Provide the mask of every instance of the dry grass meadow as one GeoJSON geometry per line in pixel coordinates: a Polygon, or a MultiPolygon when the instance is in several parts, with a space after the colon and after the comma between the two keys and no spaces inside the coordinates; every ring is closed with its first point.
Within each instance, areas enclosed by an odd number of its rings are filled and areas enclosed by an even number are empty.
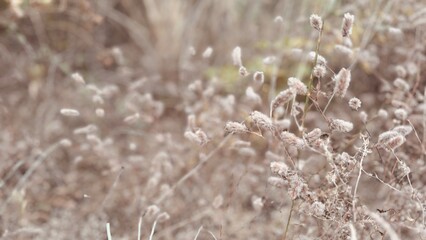
{"type": "Polygon", "coordinates": [[[426,2],[421,0],[317,0],[231,0],[0,0],[0,239],[67,239],[226,240],[391,239],[426,239],[426,2]]]}

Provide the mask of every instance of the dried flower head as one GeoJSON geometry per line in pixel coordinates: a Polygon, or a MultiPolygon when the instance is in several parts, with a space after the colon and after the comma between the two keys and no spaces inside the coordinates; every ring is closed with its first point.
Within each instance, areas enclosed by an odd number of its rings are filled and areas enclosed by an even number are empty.
{"type": "Polygon", "coordinates": [[[76,82],[80,84],[85,85],[86,83],[84,79],[81,75],[80,73],[76,72],[72,74],[71,73],[71,78],[76,82]]]}
{"type": "Polygon", "coordinates": [[[273,186],[278,188],[282,188],[282,187],[286,186],[287,183],[283,178],[279,177],[272,176],[268,178],[268,184],[272,185],[273,186]]]}
{"type": "Polygon", "coordinates": [[[290,88],[280,92],[271,103],[270,111],[270,115],[272,118],[273,112],[274,112],[276,108],[287,103],[295,97],[296,93],[294,89],[290,88]]]}
{"type": "Polygon", "coordinates": [[[228,134],[243,133],[248,132],[248,128],[243,124],[238,122],[227,122],[225,126],[225,134],[228,135],[228,134]]]}
{"type": "Polygon", "coordinates": [[[364,124],[367,123],[368,119],[368,115],[365,111],[361,111],[359,114],[360,119],[364,124]]]}
{"type": "Polygon", "coordinates": [[[334,93],[337,97],[341,97],[343,98],[345,96],[351,80],[351,71],[344,68],[342,68],[339,72],[334,78],[335,87],[334,88],[334,93]]]}
{"type": "Polygon", "coordinates": [[[317,140],[321,137],[322,133],[321,129],[317,128],[314,129],[308,133],[305,134],[304,137],[309,144],[310,144],[317,140]]]}
{"type": "Polygon", "coordinates": [[[245,94],[249,102],[255,104],[261,104],[262,100],[261,98],[254,90],[250,85],[246,90],[245,94]]]}
{"type": "Polygon", "coordinates": [[[298,149],[302,149],[305,147],[305,143],[304,140],[298,137],[294,134],[290,132],[286,131],[282,131],[280,135],[280,138],[285,144],[296,147],[298,149]]]}
{"type": "Polygon", "coordinates": [[[277,23],[283,23],[284,21],[282,17],[281,16],[277,16],[274,18],[274,22],[277,23]]]}
{"type": "Polygon", "coordinates": [[[310,17],[310,23],[311,27],[312,27],[317,30],[320,31],[321,31],[323,26],[323,22],[321,17],[315,14],[312,14],[310,17]]]}
{"type": "Polygon", "coordinates": [[[361,102],[358,98],[354,97],[350,99],[348,103],[351,109],[355,110],[357,111],[361,106],[361,102]]]}
{"type": "Polygon", "coordinates": [[[307,87],[303,82],[296,78],[292,77],[288,78],[288,84],[289,88],[293,89],[294,91],[295,92],[300,95],[306,95],[307,93],[307,87]]]}
{"type": "Polygon", "coordinates": [[[220,193],[219,195],[215,197],[213,201],[212,206],[216,209],[220,208],[223,204],[224,200],[223,196],[220,193]]]}
{"type": "Polygon", "coordinates": [[[260,85],[264,83],[264,73],[259,71],[256,71],[253,76],[253,81],[257,84],[255,85],[260,85]]]}
{"type": "Polygon", "coordinates": [[[388,117],[388,113],[387,111],[383,109],[379,109],[377,115],[381,118],[386,119],[388,117]]]}
{"type": "Polygon", "coordinates": [[[330,122],[330,128],[333,130],[340,132],[350,132],[353,128],[353,123],[351,123],[351,122],[339,119],[331,119],[330,122]]]}
{"type": "Polygon", "coordinates": [[[392,130],[383,133],[379,135],[378,141],[378,145],[379,145],[388,150],[393,150],[398,147],[402,145],[405,141],[405,137],[403,136],[398,132],[396,131],[392,130]]]}
{"type": "Polygon", "coordinates": [[[308,60],[313,63],[315,62],[315,58],[317,60],[316,63],[317,65],[321,65],[325,66],[327,63],[326,59],[322,56],[313,51],[309,52],[308,56],[308,60]]]}
{"type": "Polygon", "coordinates": [[[400,120],[406,120],[408,116],[408,114],[406,110],[402,108],[398,108],[400,109],[396,109],[394,112],[395,117],[400,120]]]}
{"type": "Polygon", "coordinates": [[[213,48],[209,46],[209,48],[208,46],[202,54],[202,57],[205,58],[210,58],[213,52],[213,48]]]}
{"type": "Polygon", "coordinates": [[[271,65],[275,63],[276,63],[277,59],[275,56],[267,56],[269,57],[265,57],[263,60],[263,64],[267,65],[271,65]]]}
{"type": "Polygon", "coordinates": [[[315,76],[317,78],[322,78],[324,77],[326,73],[326,69],[324,65],[317,64],[313,69],[313,76],[315,76]]]}
{"type": "Polygon", "coordinates": [[[410,86],[405,80],[401,78],[398,78],[394,80],[393,85],[400,90],[404,92],[408,92],[410,90],[410,86]]]}
{"type": "Polygon", "coordinates": [[[247,70],[244,66],[240,66],[239,70],[239,74],[243,77],[247,76],[249,74],[247,70]]]}
{"type": "Polygon", "coordinates": [[[288,174],[289,170],[288,166],[283,162],[279,162],[275,161],[270,163],[271,172],[274,174],[275,174],[284,178],[286,178],[287,174],[288,174]]]}
{"type": "Polygon", "coordinates": [[[233,49],[232,54],[233,64],[237,66],[242,66],[242,65],[241,48],[238,46],[233,49]]]}
{"type": "Polygon", "coordinates": [[[66,108],[64,108],[60,110],[60,113],[65,116],[74,117],[76,117],[80,115],[80,112],[78,110],[66,108]]]}
{"type": "Polygon", "coordinates": [[[255,125],[261,129],[266,130],[272,131],[274,130],[274,126],[271,119],[269,117],[262,113],[257,111],[255,111],[250,114],[250,117],[253,121],[255,125]]]}
{"type": "Polygon", "coordinates": [[[400,125],[402,126],[398,126],[392,129],[392,131],[394,131],[399,133],[404,136],[405,136],[411,133],[413,129],[410,125],[400,125]]]}
{"type": "Polygon", "coordinates": [[[352,29],[354,21],[354,15],[353,15],[349,13],[345,13],[344,16],[342,26],[342,35],[343,37],[347,37],[351,35],[352,33],[352,29]]]}
{"type": "Polygon", "coordinates": [[[265,202],[263,198],[255,196],[252,199],[252,204],[253,208],[257,211],[261,211],[263,209],[264,205],[265,202]]]}

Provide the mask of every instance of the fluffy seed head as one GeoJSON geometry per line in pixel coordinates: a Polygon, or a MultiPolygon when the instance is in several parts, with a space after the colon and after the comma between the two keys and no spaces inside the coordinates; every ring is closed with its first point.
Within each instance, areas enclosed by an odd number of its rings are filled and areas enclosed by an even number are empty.
{"type": "Polygon", "coordinates": [[[361,102],[358,98],[354,97],[350,99],[348,103],[351,109],[355,110],[357,111],[361,106],[361,102]]]}
{"type": "Polygon", "coordinates": [[[213,48],[209,46],[209,48],[208,46],[202,54],[202,57],[205,58],[210,58],[213,52],[213,48]]]}
{"type": "Polygon", "coordinates": [[[405,136],[411,133],[413,129],[412,128],[410,125],[400,125],[402,126],[398,126],[392,129],[392,131],[398,132],[399,133],[404,136],[405,136]]]}
{"type": "Polygon", "coordinates": [[[270,114],[271,118],[276,108],[287,103],[295,97],[296,93],[294,89],[290,88],[279,93],[271,103],[270,114]]]}
{"type": "Polygon", "coordinates": [[[340,132],[350,132],[353,128],[353,123],[344,120],[338,119],[331,119],[330,122],[330,128],[333,130],[340,132]]]}
{"type": "Polygon", "coordinates": [[[305,137],[305,138],[308,143],[312,143],[320,138],[322,133],[321,129],[317,128],[314,129],[308,133],[306,133],[304,137],[305,137]]]}
{"type": "Polygon", "coordinates": [[[287,131],[282,131],[280,135],[280,138],[285,144],[296,147],[298,149],[303,149],[305,146],[305,144],[304,140],[298,137],[294,134],[287,131]]]}
{"type": "Polygon", "coordinates": [[[79,111],[74,109],[64,108],[60,110],[60,113],[65,116],[74,117],[76,117],[80,115],[79,111]]]}
{"type": "Polygon", "coordinates": [[[315,14],[312,14],[310,17],[310,23],[311,27],[312,27],[317,30],[320,31],[321,31],[321,30],[323,26],[323,22],[321,17],[315,14]]]}
{"type": "Polygon", "coordinates": [[[288,166],[283,162],[279,162],[273,161],[275,162],[271,162],[270,165],[271,171],[272,173],[282,177],[286,177],[289,170],[288,166]]]}
{"type": "Polygon", "coordinates": [[[306,95],[307,93],[307,87],[303,82],[296,78],[292,77],[291,76],[288,80],[288,86],[292,89],[298,94],[301,95],[306,95]]]}
{"type": "Polygon", "coordinates": [[[268,184],[272,185],[273,186],[278,188],[282,188],[282,187],[286,186],[287,183],[286,182],[283,178],[279,177],[272,176],[268,178],[268,184]]]}
{"type": "Polygon", "coordinates": [[[264,73],[259,71],[256,71],[253,76],[253,81],[258,85],[260,85],[264,83],[264,73]]]}
{"type": "Polygon", "coordinates": [[[396,109],[394,112],[395,117],[400,120],[404,120],[407,119],[408,114],[406,110],[402,108],[398,108],[400,109],[396,109]]]}
{"type": "Polygon", "coordinates": [[[378,113],[376,114],[381,118],[386,119],[388,116],[388,112],[387,111],[383,109],[379,109],[378,113]]]}
{"type": "Polygon", "coordinates": [[[347,37],[351,35],[352,33],[352,28],[354,20],[354,15],[353,15],[349,13],[345,13],[344,16],[342,26],[342,35],[343,37],[347,37]]]}
{"type": "Polygon", "coordinates": [[[105,110],[101,108],[97,108],[95,111],[95,113],[97,116],[101,118],[105,116],[105,110]]]}
{"type": "Polygon", "coordinates": [[[367,123],[368,119],[368,115],[365,111],[361,111],[359,114],[359,116],[361,120],[363,123],[367,123]]]}
{"type": "Polygon", "coordinates": [[[256,126],[260,128],[260,129],[272,131],[274,130],[274,127],[272,121],[269,117],[262,113],[257,111],[255,111],[250,114],[250,118],[252,119],[256,126]]]}
{"type": "Polygon", "coordinates": [[[239,74],[243,77],[247,76],[249,74],[247,70],[244,66],[240,66],[239,70],[239,74]]]}
{"type": "Polygon", "coordinates": [[[343,98],[345,96],[351,80],[351,71],[344,68],[342,68],[336,76],[335,75],[334,82],[335,82],[334,93],[337,97],[341,97],[343,98]]]}
{"type": "Polygon", "coordinates": [[[321,65],[326,65],[327,63],[326,59],[322,56],[313,51],[309,52],[308,56],[308,60],[311,62],[315,62],[315,58],[317,55],[317,60],[316,64],[321,65]]]}
{"type": "Polygon", "coordinates": [[[84,79],[81,75],[80,73],[76,72],[72,74],[71,77],[74,81],[80,84],[84,85],[86,84],[84,79]]]}
{"type": "Polygon", "coordinates": [[[398,147],[402,145],[405,141],[405,137],[396,131],[391,130],[383,133],[379,135],[378,142],[379,145],[388,150],[393,150],[398,147]]]}
{"type": "Polygon", "coordinates": [[[401,78],[398,78],[394,80],[393,85],[400,90],[404,92],[408,92],[410,90],[410,86],[405,80],[401,78]]]}
{"type": "Polygon", "coordinates": [[[125,117],[123,121],[126,123],[130,124],[134,123],[140,118],[140,114],[139,113],[135,113],[135,114],[128,116],[126,118],[125,117]]]}
{"type": "Polygon", "coordinates": [[[324,77],[326,73],[326,69],[324,65],[317,64],[313,69],[313,76],[317,77],[318,78],[322,78],[324,77]]]}
{"type": "Polygon", "coordinates": [[[225,126],[225,134],[228,135],[228,134],[243,133],[248,132],[248,128],[243,124],[238,122],[227,122],[225,126]]]}
{"type": "Polygon", "coordinates": [[[238,46],[233,49],[232,54],[233,64],[237,66],[242,66],[241,50],[242,49],[238,46]]]}

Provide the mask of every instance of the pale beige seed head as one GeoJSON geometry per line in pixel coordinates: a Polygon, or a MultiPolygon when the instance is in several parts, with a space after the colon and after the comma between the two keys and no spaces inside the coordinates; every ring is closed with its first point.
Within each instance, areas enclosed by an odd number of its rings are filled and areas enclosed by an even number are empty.
{"type": "Polygon", "coordinates": [[[242,61],[241,48],[238,46],[234,48],[232,52],[232,56],[233,64],[237,66],[242,66],[242,61]]]}
{"type": "Polygon", "coordinates": [[[323,22],[321,17],[315,14],[312,14],[310,17],[310,23],[311,27],[312,27],[317,30],[320,31],[321,31],[323,26],[323,22]]]}
{"type": "Polygon", "coordinates": [[[75,117],[80,116],[80,112],[78,110],[74,109],[66,108],[64,108],[60,110],[60,113],[65,116],[71,117],[75,117]]]}
{"type": "Polygon", "coordinates": [[[331,119],[330,122],[330,127],[331,129],[339,132],[343,132],[346,133],[352,131],[353,127],[353,123],[351,123],[351,122],[339,119],[331,119]]]}
{"type": "Polygon", "coordinates": [[[296,92],[297,94],[302,95],[306,95],[307,93],[307,87],[303,82],[296,78],[292,77],[288,78],[288,86],[296,92]]]}
{"type": "Polygon", "coordinates": [[[345,13],[343,18],[342,29],[342,36],[345,37],[349,37],[352,33],[352,29],[354,21],[354,15],[353,15],[349,13],[345,13]]]}
{"type": "Polygon", "coordinates": [[[361,102],[358,98],[354,97],[350,99],[348,103],[351,109],[355,110],[356,111],[360,108],[362,103],[361,102]]]}
{"type": "Polygon", "coordinates": [[[345,96],[350,84],[351,78],[351,74],[350,70],[344,69],[346,68],[342,68],[336,76],[335,75],[334,82],[335,83],[334,92],[335,96],[344,98],[343,97],[345,96]]]}

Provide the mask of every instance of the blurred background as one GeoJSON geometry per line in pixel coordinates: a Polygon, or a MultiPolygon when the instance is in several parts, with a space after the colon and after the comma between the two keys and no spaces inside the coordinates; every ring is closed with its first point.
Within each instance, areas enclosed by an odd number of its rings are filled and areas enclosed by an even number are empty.
{"type": "MultiPolygon", "coordinates": [[[[253,109],[268,113],[270,97],[285,86],[288,77],[309,78],[310,64],[300,55],[315,50],[318,33],[309,25],[309,16],[314,13],[322,16],[325,26],[319,53],[328,60],[328,80],[342,67],[351,68],[353,79],[349,94],[362,100],[367,114],[374,115],[379,109],[390,105],[390,87],[394,78],[401,77],[413,84],[412,93],[424,92],[426,5],[424,1],[368,0],[351,1],[337,0],[302,1],[282,0],[202,0],[180,0],[168,1],[146,0],[0,0],[0,239],[106,239],[105,223],[110,223],[113,239],[135,239],[138,233],[138,224],[141,218],[142,239],[148,239],[154,222],[158,219],[154,239],[193,239],[202,225],[197,239],[280,239],[292,203],[285,191],[267,185],[272,151],[280,148],[252,135],[234,139],[222,146],[224,135],[223,127],[227,121],[244,121],[253,109]],[[264,71],[265,85],[257,91],[259,99],[253,101],[246,89],[254,71],[264,71]],[[350,40],[341,38],[341,20],[345,12],[355,14],[355,22],[350,40]],[[183,132],[195,126],[206,133],[209,142],[201,146],[186,139],[183,132]],[[249,70],[250,76],[241,76],[230,55],[237,45],[241,47],[243,65],[249,70]],[[209,156],[209,161],[185,179],[204,156],[209,156]],[[61,113],[61,109],[76,109],[78,117],[61,113]],[[263,209],[256,209],[256,202],[262,202],[263,209]],[[242,149],[248,141],[253,146],[242,149]]],[[[290,239],[330,238],[334,232],[333,225],[302,218],[296,218],[290,232],[290,239]]],[[[335,106],[329,113],[352,119],[358,128],[362,125],[357,114],[335,106]]],[[[307,126],[328,126],[317,114],[308,115],[307,126]]],[[[371,126],[378,131],[393,124],[389,121],[371,126]]],[[[366,195],[373,207],[380,198],[366,195]]],[[[380,235],[373,231],[373,238],[380,235]]]]}

